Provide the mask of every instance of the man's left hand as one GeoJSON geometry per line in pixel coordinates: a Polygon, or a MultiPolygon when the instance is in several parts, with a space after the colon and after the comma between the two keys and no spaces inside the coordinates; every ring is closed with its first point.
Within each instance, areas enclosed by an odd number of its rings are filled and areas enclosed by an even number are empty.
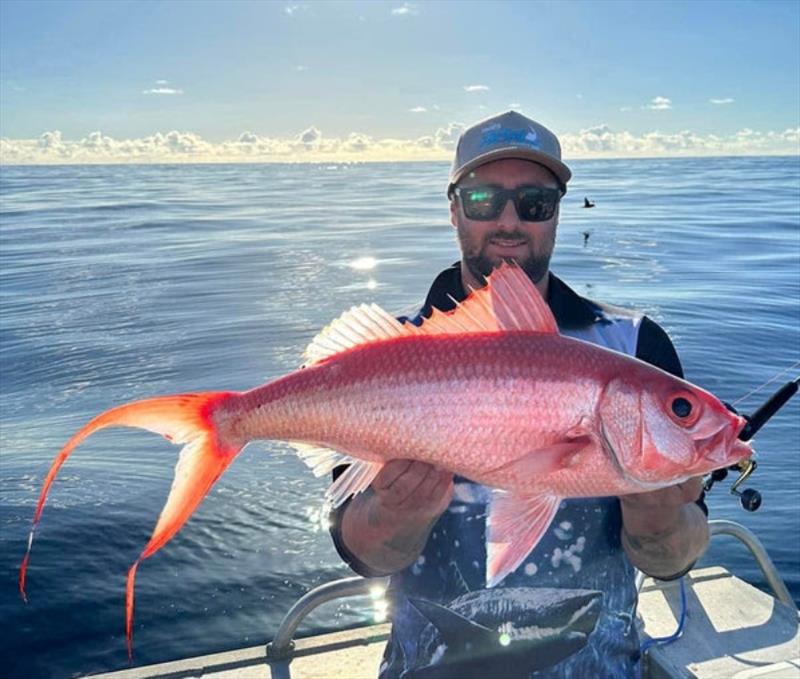
{"type": "Polygon", "coordinates": [[[676,485],[650,492],[628,495],[620,497],[623,524],[622,541],[625,550],[633,565],[651,576],[666,578],[679,573],[691,566],[707,547],[709,537],[706,515],[695,501],[701,496],[703,484],[702,477],[696,477],[676,485]]]}

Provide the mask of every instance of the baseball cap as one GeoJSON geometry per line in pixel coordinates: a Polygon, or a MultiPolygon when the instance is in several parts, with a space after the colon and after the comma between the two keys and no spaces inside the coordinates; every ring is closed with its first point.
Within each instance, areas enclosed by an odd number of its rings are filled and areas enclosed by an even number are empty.
{"type": "Polygon", "coordinates": [[[562,192],[566,193],[566,185],[571,177],[571,171],[561,160],[561,148],[557,137],[544,126],[512,110],[483,120],[466,129],[460,136],[457,144],[456,153],[450,173],[447,195],[450,197],[455,186],[462,177],[479,166],[492,161],[507,158],[530,160],[544,166],[553,172],[561,184],[562,192]]]}

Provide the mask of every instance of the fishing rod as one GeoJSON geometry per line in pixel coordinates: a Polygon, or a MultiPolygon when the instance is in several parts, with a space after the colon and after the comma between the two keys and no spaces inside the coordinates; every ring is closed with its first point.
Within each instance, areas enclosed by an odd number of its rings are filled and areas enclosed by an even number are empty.
{"type": "MultiPolygon", "coordinates": [[[[743,441],[748,441],[800,390],[800,376],[786,383],[770,397],[751,415],[742,415],[747,422],[737,437],[743,441]]],[[[762,498],[760,492],[752,488],[739,490],[739,486],[757,469],[757,462],[751,457],[729,467],[716,470],[709,475],[704,484],[705,491],[709,491],[715,483],[724,480],[727,476],[729,471],[737,471],[739,475],[732,485],[730,490],[731,494],[738,496],[745,511],[754,512],[761,506],[762,498]]],[[[737,415],[741,414],[731,405],[726,403],[727,408],[737,415]]]]}

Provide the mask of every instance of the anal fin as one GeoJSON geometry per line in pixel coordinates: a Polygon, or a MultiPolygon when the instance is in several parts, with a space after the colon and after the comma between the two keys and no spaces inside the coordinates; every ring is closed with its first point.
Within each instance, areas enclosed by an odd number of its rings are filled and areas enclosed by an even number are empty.
{"type": "Polygon", "coordinates": [[[347,468],[327,489],[325,499],[333,508],[340,506],[348,497],[363,492],[371,483],[384,464],[383,461],[370,462],[366,460],[354,458],[345,453],[320,446],[297,441],[287,441],[297,452],[302,461],[311,468],[315,476],[322,476],[331,473],[333,469],[339,466],[347,466],[347,468]]]}
{"type": "Polygon", "coordinates": [[[487,521],[487,563],[486,570],[487,588],[497,584],[518,567],[535,547],[552,522],[562,498],[551,495],[539,495],[531,497],[522,497],[516,494],[502,491],[493,491],[487,521]]]}
{"type": "Polygon", "coordinates": [[[326,501],[334,508],[338,507],[352,495],[358,494],[367,489],[384,465],[384,461],[373,462],[353,459],[349,467],[331,484],[326,492],[326,501]]]}

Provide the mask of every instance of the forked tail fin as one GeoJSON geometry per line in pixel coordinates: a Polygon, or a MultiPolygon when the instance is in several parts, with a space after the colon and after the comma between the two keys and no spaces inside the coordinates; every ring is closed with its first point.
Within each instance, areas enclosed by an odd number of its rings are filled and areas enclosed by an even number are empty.
{"type": "Polygon", "coordinates": [[[36,509],[25,555],[20,568],[19,586],[22,597],[26,600],[25,579],[35,529],[40,519],[49,490],[59,470],[75,448],[92,433],[104,428],[114,426],[138,427],[159,433],[172,442],[186,444],[180,453],[171,490],[149,541],[128,573],[126,592],[126,633],[129,657],[132,653],[132,637],[134,582],[137,567],[142,560],[152,555],[168,542],[182,527],[219,477],[248,441],[224,440],[216,426],[215,412],[238,396],[233,392],[206,392],[148,399],[116,407],[97,416],[74,435],[61,450],[52,464],[44,482],[36,509]]]}

